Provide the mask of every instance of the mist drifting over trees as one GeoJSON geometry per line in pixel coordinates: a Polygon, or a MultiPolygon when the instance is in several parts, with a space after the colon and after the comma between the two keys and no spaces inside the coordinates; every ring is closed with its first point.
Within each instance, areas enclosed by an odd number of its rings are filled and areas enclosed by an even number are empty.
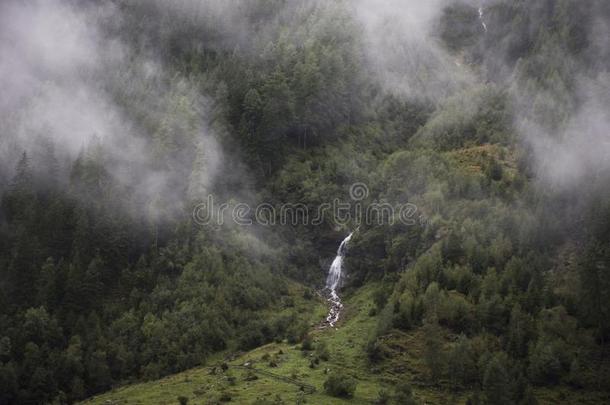
{"type": "MultiPolygon", "coordinates": [[[[5,0],[0,7],[0,404],[74,403],[120,385],[153,380],[269,344],[310,353],[305,372],[278,354],[263,365],[299,376],[318,389],[312,401],[343,395],[361,403],[409,403],[454,398],[472,403],[505,404],[608,399],[610,320],[610,210],[608,190],[610,175],[610,6],[607,1],[551,0],[175,0],[5,0]],[[383,206],[415,206],[417,222],[359,223],[357,210],[383,206]],[[317,309],[326,305],[324,283],[335,256],[340,257],[340,282],[333,283],[334,300],[345,305],[327,328],[317,309]],[[276,219],[287,205],[312,214],[333,201],[349,202],[347,221],[329,213],[317,221],[276,219]],[[193,213],[203,205],[224,223],[198,223],[193,213]],[[265,207],[265,222],[248,208],[265,207]],[[350,352],[343,359],[332,350],[348,347],[350,352]],[[337,256],[337,249],[349,234],[349,245],[337,256]],[[235,206],[248,224],[235,222],[235,206]],[[366,191],[354,199],[354,184],[366,191]]],[[[234,396],[236,403],[255,403],[248,390],[237,390],[229,376],[195,398],[207,404],[234,396]]]]}

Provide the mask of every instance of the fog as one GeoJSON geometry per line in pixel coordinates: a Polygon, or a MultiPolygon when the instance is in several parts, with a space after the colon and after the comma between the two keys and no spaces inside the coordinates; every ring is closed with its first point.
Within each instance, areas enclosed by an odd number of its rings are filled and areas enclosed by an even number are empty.
{"type": "Polygon", "coordinates": [[[575,112],[564,126],[557,132],[550,131],[546,128],[527,121],[518,125],[519,132],[525,141],[533,149],[535,160],[535,171],[538,181],[543,185],[558,191],[563,191],[587,187],[595,180],[607,178],[610,173],[610,114],[608,108],[610,100],[608,92],[610,82],[607,76],[594,81],[580,90],[586,93],[582,95],[583,102],[575,108],[575,112]],[[604,98],[597,94],[602,89],[607,90],[604,98]]]}
{"type": "Polygon", "coordinates": [[[166,206],[178,208],[184,197],[184,175],[188,176],[192,168],[189,160],[183,153],[168,157],[166,164],[161,165],[152,150],[156,134],[137,118],[138,113],[149,114],[159,120],[168,119],[179,102],[189,116],[189,124],[164,122],[175,138],[186,138],[193,147],[186,152],[193,155],[193,149],[205,149],[206,158],[198,179],[202,189],[211,186],[220,166],[222,153],[205,119],[207,99],[197,91],[197,85],[171,71],[149,51],[131,49],[122,39],[112,36],[106,28],[121,23],[120,11],[110,2],[90,3],[83,4],[60,0],[4,1],[0,7],[0,84],[3,90],[0,97],[2,171],[10,173],[22,151],[30,151],[40,137],[51,140],[58,156],[75,158],[93,146],[101,146],[106,167],[115,181],[133,190],[146,201],[162,196],[166,206]]]}
{"type": "MultiPolygon", "coordinates": [[[[180,76],[156,56],[154,42],[134,50],[121,38],[114,36],[112,28],[124,24],[120,10],[113,2],[76,2],[56,0],[2,1],[0,9],[0,132],[1,171],[8,179],[22,150],[31,150],[39,137],[52,139],[57,155],[75,157],[93,144],[103,145],[113,177],[149,201],[161,195],[180,206],[185,193],[204,195],[221,172],[225,155],[207,119],[210,100],[190,78],[180,76]],[[140,117],[145,114],[151,114],[191,147],[185,151],[166,156],[162,165],[153,153],[156,133],[140,117]],[[198,172],[191,176],[191,161],[198,155],[206,156],[198,172]],[[172,117],[177,103],[185,107],[185,116],[172,117]],[[197,184],[184,185],[184,176],[190,176],[197,184]]],[[[465,112],[476,111],[476,100],[468,99],[468,90],[495,78],[448,50],[440,38],[439,21],[446,6],[455,2],[448,0],[356,0],[352,2],[333,2],[349,8],[360,28],[363,54],[370,80],[389,93],[409,100],[429,102],[441,108],[448,98],[452,103],[464,93],[465,112]]],[[[608,77],[608,21],[603,15],[586,28],[591,40],[589,61],[599,60],[597,65],[587,67],[574,60],[577,72],[572,104],[566,122],[551,127],[535,118],[530,101],[538,96],[544,106],[554,104],[553,92],[521,83],[513,86],[510,93],[515,107],[514,128],[523,142],[532,149],[538,179],[557,188],[575,187],[588,177],[610,170],[610,147],[608,105],[610,87],[608,77]]],[[[206,1],[184,0],[172,2],[137,0],[132,6],[158,11],[161,19],[177,19],[173,29],[195,28],[206,33],[206,46],[245,52],[254,49],[253,37],[258,37],[257,51],[261,49],[274,28],[260,23],[260,15],[266,14],[282,20],[290,10],[319,6],[320,2],[269,2],[264,6],[244,1],[206,1]]],[[[502,71],[514,72],[504,80],[516,80],[515,66],[507,63],[502,46],[483,56],[483,66],[500,66],[502,71]]],[[[487,10],[497,2],[461,1],[476,10],[482,4],[490,35],[496,28],[487,10]]],[[[481,39],[489,33],[479,28],[481,39]]]]}
{"type": "Polygon", "coordinates": [[[610,83],[610,12],[603,2],[592,2],[591,4],[579,3],[580,12],[590,18],[580,27],[587,39],[587,47],[579,51],[578,57],[571,56],[562,49],[553,49],[563,66],[551,67],[548,72],[550,83],[533,85],[529,82],[514,82],[511,93],[515,110],[514,118],[516,130],[521,140],[532,149],[534,173],[540,186],[560,192],[580,192],[596,181],[607,181],[610,175],[610,83]],[[559,69],[569,69],[573,79],[565,84],[553,80],[559,69]]]}
{"type": "Polygon", "coordinates": [[[448,4],[449,0],[431,0],[427,1],[409,0],[358,0],[353,3],[356,17],[362,26],[364,35],[364,48],[367,61],[379,84],[387,91],[399,96],[414,100],[438,103],[474,82],[471,72],[456,61],[456,57],[449,54],[440,41],[438,30],[438,22],[444,6],[448,4]]]}
{"type": "MultiPolygon", "coordinates": [[[[610,122],[608,106],[610,102],[609,58],[610,32],[606,7],[600,2],[578,4],[583,15],[592,16],[593,22],[581,27],[588,40],[588,49],[583,52],[582,60],[574,60],[566,54],[564,49],[537,49],[539,53],[547,52],[562,55],[557,58],[574,71],[575,80],[572,88],[564,88],[566,101],[557,96],[557,89],[522,79],[519,75],[519,64],[511,60],[511,50],[502,36],[502,41],[485,43],[487,34],[493,34],[494,29],[508,29],[492,25],[498,18],[497,1],[460,1],[438,0],[425,1],[395,0],[358,0],[353,3],[356,16],[363,28],[365,56],[374,78],[386,92],[411,100],[432,102],[438,106],[437,116],[442,116],[444,108],[449,108],[448,116],[466,119],[477,111],[478,98],[472,96],[472,87],[490,82],[509,87],[514,114],[514,130],[523,146],[532,151],[532,163],[539,186],[564,191],[581,186],[610,170],[610,122]],[[461,52],[450,52],[440,39],[439,24],[444,8],[452,4],[461,4],[471,8],[478,18],[481,12],[486,22],[484,29],[479,18],[470,23],[481,26],[476,41],[484,51],[479,62],[463,61],[461,52]],[[559,111],[565,122],[545,122],[545,111],[559,111]],[[456,99],[461,107],[455,115],[456,99]]],[[[541,22],[535,14],[526,19],[527,28],[521,33],[505,31],[500,35],[535,35],[541,22]]],[[[531,8],[541,16],[546,12],[543,4],[531,8]]],[[[478,27],[460,27],[476,32],[478,27]]],[[[552,71],[543,73],[548,75],[557,74],[552,71]]]]}

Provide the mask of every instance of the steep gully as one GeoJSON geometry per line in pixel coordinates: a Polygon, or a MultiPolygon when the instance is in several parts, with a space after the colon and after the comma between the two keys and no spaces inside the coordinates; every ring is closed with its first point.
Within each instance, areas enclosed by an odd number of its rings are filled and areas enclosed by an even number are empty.
{"type": "MultiPolygon", "coordinates": [[[[347,250],[347,246],[354,233],[350,233],[341,243],[337,251],[337,253],[330,267],[326,282],[326,288],[328,292],[329,312],[326,318],[325,326],[334,327],[339,319],[343,305],[337,292],[341,285],[343,273],[343,263],[347,250]]],[[[487,25],[484,20],[484,14],[483,7],[479,7],[478,12],[479,20],[485,32],[488,31],[487,25]]]]}
{"type": "Polygon", "coordinates": [[[330,267],[326,282],[326,288],[328,292],[329,312],[326,319],[326,324],[331,327],[334,327],[340,316],[343,305],[337,292],[341,285],[343,273],[343,263],[347,250],[347,246],[353,234],[351,232],[341,243],[337,251],[337,253],[330,267]]]}

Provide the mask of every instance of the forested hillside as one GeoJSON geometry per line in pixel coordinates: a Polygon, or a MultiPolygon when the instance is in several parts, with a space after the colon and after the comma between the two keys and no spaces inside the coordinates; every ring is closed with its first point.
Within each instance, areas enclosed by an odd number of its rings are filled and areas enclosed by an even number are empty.
{"type": "MultiPolygon", "coordinates": [[[[415,403],[526,404],[610,401],[610,10],[606,0],[407,0],[98,0],[7,0],[0,7],[0,404],[73,403],[120,386],[154,380],[196,367],[213,366],[227,354],[245,362],[263,356],[264,367],[319,389],[308,403],[335,403],[415,403]],[[350,233],[339,294],[347,299],[335,329],[320,325],[326,275],[339,245],[350,233]],[[336,201],[350,203],[341,216],[331,210],[312,221],[321,208],[336,201]],[[408,220],[379,207],[410,207],[408,220]],[[372,209],[381,214],[372,221],[359,215],[372,209]],[[299,207],[287,221],[285,207],[299,207]],[[262,217],[245,207],[264,207],[262,217]],[[304,356],[289,354],[296,344],[304,356]]],[[[238,390],[226,363],[179,402],[290,403],[292,395],[273,385],[238,390]]]]}

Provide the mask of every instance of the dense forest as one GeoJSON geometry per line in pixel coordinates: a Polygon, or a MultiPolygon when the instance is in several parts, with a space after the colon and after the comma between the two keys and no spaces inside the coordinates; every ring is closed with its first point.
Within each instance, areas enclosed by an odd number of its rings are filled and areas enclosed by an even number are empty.
{"type": "MultiPolygon", "coordinates": [[[[367,341],[359,350],[371,370],[384,370],[396,349],[387,343],[397,334],[421,331],[426,385],[464,393],[470,404],[535,404],[537,390],[558,387],[608,393],[610,378],[610,29],[610,3],[604,0],[373,1],[313,0],[98,0],[7,0],[0,7],[0,404],[73,403],[123,384],[152,380],[205,364],[218,353],[251,350],[275,340],[310,346],[310,320],[295,299],[313,307],[339,243],[352,231],[342,295],[373,286],[371,315],[375,327],[358,331],[367,341]],[[350,201],[350,187],[356,183],[368,185],[362,204],[415,205],[418,222],[367,223],[324,216],[321,221],[242,225],[231,221],[203,225],[193,218],[194,209],[212,195],[217,204],[281,207],[291,203],[311,210],[336,199],[350,201]]],[[[407,379],[380,395],[377,403],[418,404],[407,379]]],[[[354,388],[333,389],[343,381],[332,374],[325,387],[330,396],[351,396],[354,388]]]]}

